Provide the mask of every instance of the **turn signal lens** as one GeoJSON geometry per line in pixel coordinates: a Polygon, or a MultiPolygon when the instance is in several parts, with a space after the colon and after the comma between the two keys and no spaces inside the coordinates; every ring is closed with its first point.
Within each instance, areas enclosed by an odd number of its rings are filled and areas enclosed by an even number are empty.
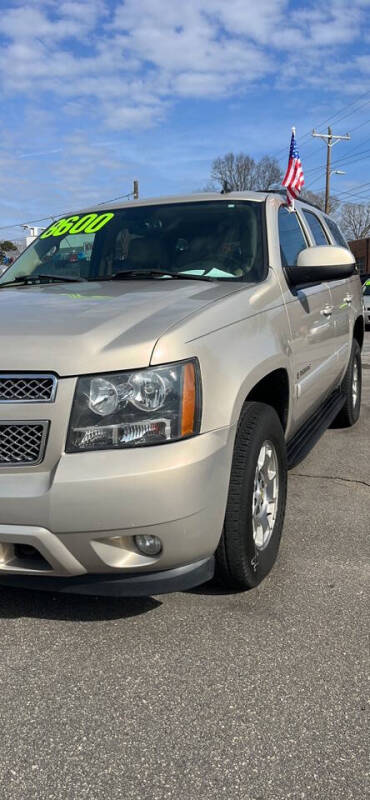
{"type": "Polygon", "coordinates": [[[194,431],[194,427],[196,403],[196,392],[195,369],[193,362],[188,362],[184,367],[183,385],[181,435],[186,436],[192,434],[194,431]]]}

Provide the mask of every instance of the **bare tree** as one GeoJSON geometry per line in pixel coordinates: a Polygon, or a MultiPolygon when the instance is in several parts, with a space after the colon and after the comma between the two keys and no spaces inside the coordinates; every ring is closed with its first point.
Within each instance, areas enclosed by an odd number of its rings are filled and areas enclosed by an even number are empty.
{"type": "Polygon", "coordinates": [[[278,163],[276,159],[269,156],[265,156],[256,164],[255,173],[255,184],[253,188],[261,190],[266,190],[274,184],[281,183],[283,175],[278,163]]]}
{"type": "Polygon", "coordinates": [[[224,156],[216,158],[213,162],[211,172],[211,180],[222,189],[226,187],[230,191],[239,191],[261,189],[267,189],[270,184],[281,180],[282,174],[276,159],[266,156],[256,163],[254,159],[248,155],[244,153],[235,154],[231,152],[224,156]]]}
{"type": "Polygon", "coordinates": [[[211,173],[211,180],[220,185],[220,189],[226,187],[231,191],[238,191],[251,189],[255,170],[255,163],[254,159],[242,153],[236,155],[231,152],[224,156],[216,158],[213,162],[211,173]]]}
{"type": "Polygon", "coordinates": [[[370,204],[348,204],[343,205],[341,217],[341,228],[348,239],[358,239],[365,238],[370,235],[370,204]]]}

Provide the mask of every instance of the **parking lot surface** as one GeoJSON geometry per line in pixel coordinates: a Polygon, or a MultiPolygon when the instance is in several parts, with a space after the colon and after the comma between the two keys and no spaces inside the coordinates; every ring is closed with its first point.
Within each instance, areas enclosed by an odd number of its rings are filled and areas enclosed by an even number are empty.
{"type": "Polygon", "coordinates": [[[289,800],[365,800],[367,759],[365,695],[366,611],[368,604],[368,543],[370,512],[370,336],[366,333],[362,416],[354,430],[329,430],[306,460],[290,473],[286,523],[278,562],[260,588],[247,593],[226,594],[212,585],[189,592],[137,600],[70,597],[0,588],[1,683],[0,796],[6,800],[103,799],[170,800],[289,800]]]}

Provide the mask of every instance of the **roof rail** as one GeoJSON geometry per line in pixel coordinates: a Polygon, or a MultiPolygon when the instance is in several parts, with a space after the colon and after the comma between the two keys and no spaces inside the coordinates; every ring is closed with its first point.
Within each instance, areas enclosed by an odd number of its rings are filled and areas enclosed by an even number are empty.
{"type": "MultiPolygon", "coordinates": [[[[286,191],[284,186],[280,188],[271,188],[264,190],[257,190],[265,193],[272,194],[280,194],[284,196],[286,195],[286,191]]],[[[320,211],[320,212],[325,213],[322,208],[318,205],[307,199],[303,197],[301,198],[297,198],[300,202],[304,203],[313,207],[320,211]]]]}

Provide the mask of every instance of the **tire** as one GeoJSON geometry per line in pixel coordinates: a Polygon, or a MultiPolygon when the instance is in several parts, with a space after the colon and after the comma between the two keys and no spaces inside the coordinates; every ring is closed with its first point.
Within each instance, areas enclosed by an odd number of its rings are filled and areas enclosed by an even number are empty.
{"type": "Polygon", "coordinates": [[[361,351],[358,342],[354,340],[352,346],[351,356],[341,387],[342,392],[345,396],[345,404],[335,419],[333,425],[335,427],[351,427],[356,423],[360,415],[361,401],[362,379],[361,351]],[[357,369],[357,393],[355,398],[354,391],[354,373],[357,369]]]}
{"type": "Polygon", "coordinates": [[[286,447],[283,430],[277,414],[270,406],[256,402],[249,402],[244,405],[237,429],[231,472],[228,499],[223,532],[216,553],[217,575],[228,589],[249,589],[258,585],[272,568],[277,556],[284,521],[287,486],[287,468],[286,447]],[[261,482],[264,471],[266,478],[268,463],[270,481],[268,485],[270,497],[276,492],[276,482],[272,475],[275,469],[278,480],[278,490],[275,502],[268,504],[267,489],[261,482]],[[262,532],[267,518],[270,520],[271,531],[262,532]],[[265,459],[263,463],[263,447],[266,442],[265,459]],[[261,470],[257,470],[259,458],[261,470]],[[255,482],[258,477],[258,486],[255,482]]]}

